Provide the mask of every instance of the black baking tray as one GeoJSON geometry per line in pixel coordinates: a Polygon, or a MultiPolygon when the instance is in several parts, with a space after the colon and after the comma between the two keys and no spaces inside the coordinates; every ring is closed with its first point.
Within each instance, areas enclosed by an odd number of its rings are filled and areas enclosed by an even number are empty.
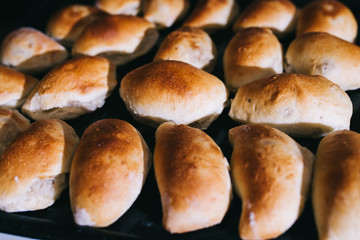
{"type": "MultiPolygon", "coordinates": [[[[117,221],[109,227],[103,228],[81,227],[76,225],[73,220],[70,205],[68,189],[64,191],[60,198],[51,207],[39,211],[19,213],[7,213],[0,211],[0,232],[14,234],[32,238],[47,239],[155,239],[209,240],[213,239],[232,240],[238,239],[238,226],[241,210],[241,201],[235,193],[230,207],[222,222],[215,226],[205,229],[184,234],[171,234],[162,228],[161,222],[162,214],[160,198],[152,168],[151,168],[141,194],[130,209],[117,221]]],[[[0,3],[0,42],[9,33],[23,26],[34,27],[44,32],[48,20],[52,14],[62,7],[76,3],[93,5],[95,1],[45,0],[13,0],[0,3]]],[[[135,121],[128,112],[118,93],[119,84],[103,107],[92,113],[86,114],[76,119],[67,121],[76,131],[80,137],[86,128],[95,121],[107,118],[118,118],[129,122],[141,132],[153,152],[155,142],[154,136],[155,130],[135,121]]],[[[317,239],[317,234],[310,200],[308,200],[302,214],[292,227],[278,239],[284,240],[317,239]]],[[[238,125],[228,117],[229,108],[226,108],[217,120],[213,122],[205,132],[211,136],[221,148],[226,158],[230,160],[232,150],[227,137],[228,130],[238,125]]],[[[124,66],[117,67],[117,79],[119,83],[124,75],[130,71],[151,61],[161,42],[167,34],[181,26],[181,21],[171,28],[160,31],[160,38],[155,47],[147,54],[124,66]]],[[[210,34],[218,49],[218,60],[213,74],[223,80],[223,71],[222,58],[225,47],[233,35],[233,31],[229,28],[210,34]]],[[[354,107],[354,112],[351,122],[351,129],[360,133],[360,90],[347,92],[352,100],[354,107]]],[[[296,138],[298,142],[315,153],[320,139],[296,138]]],[[[349,6],[359,22],[360,14],[360,2],[348,0],[342,2],[349,6]]],[[[293,34],[281,40],[285,50],[295,36],[293,34]]],[[[250,1],[238,1],[242,11],[250,1]]],[[[310,1],[293,1],[300,8],[310,1]]],[[[192,1],[191,11],[196,1],[192,1]]],[[[359,44],[359,37],[355,42],[359,44]]]]}

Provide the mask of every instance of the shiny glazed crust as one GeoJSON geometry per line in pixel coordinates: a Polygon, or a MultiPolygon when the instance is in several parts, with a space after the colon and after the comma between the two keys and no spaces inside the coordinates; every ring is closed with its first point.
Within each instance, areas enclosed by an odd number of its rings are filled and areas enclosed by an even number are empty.
{"type": "Polygon", "coordinates": [[[52,15],[48,22],[46,30],[47,34],[51,36],[61,43],[66,45],[71,46],[81,33],[87,25],[97,18],[106,14],[98,9],[94,7],[86,5],[78,4],[73,4],[61,9],[52,15]]]}
{"type": "Polygon", "coordinates": [[[312,75],[320,75],[328,79],[341,87],[345,91],[360,88],[360,81],[358,77],[360,74],[359,61],[360,63],[360,47],[356,45],[346,41],[327,33],[313,32],[315,33],[306,33],[295,39],[289,46],[286,53],[286,63],[285,67],[287,72],[291,72],[312,75]]]}
{"type": "Polygon", "coordinates": [[[123,14],[124,15],[137,15],[140,9],[141,0],[96,0],[95,2],[95,6],[100,9],[110,14],[115,15],[123,14]]]}
{"type": "Polygon", "coordinates": [[[278,36],[282,36],[287,34],[295,29],[295,23],[297,10],[295,5],[291,1],[287,0],[257,0],[251,2],[248,7],[244,10],[236,20],[233,27],[234,33],[242,29],[252,27],[265,27],[270,29],[278,36]]]}
{"type": "Polygon", "coordinates": [[[113,223],[127,211],[139,195],[151,164],[151,154],[147,145],[138,131],[130,124],[121,120],[115,119],[106,119],[95,122],[86,129],[81,139],[75,154],[71,168],[70,181],[70,199],[75,222],[80,225],[100,227],[104,227],[113,223]]]}
{"type": "Polygon", "coordinates": [[[0,133],[1,131],[0,138],[0,155],[3,153],[12,142],[15,138],[18,133],[22,131],[23,131],[30,126],[30,121],[21,114],[16,110],[14,110],[4,109],[0,108],[0,133]]]}
{"type": "Polygon", "coordinates": [[[175,0],[177,1],[171,0],[143,0],[143,10],[144,14],[143,17],[149,21],[154,23],[158,28],[162,28],[171,27],[175,21],[182,17],[186,12],[188,10],[189,4],[188,0],[175,0]]]}
{"type": "Polygon", "coordinates": [[[210,124],[222,111],[227,101],[228,94],[225,86],[221,80],[214,76],[189,64],[183,62],[166,60],[151,63],[138,68],[128,73],[121,81],[120,94],[128,109],[134,116],[138,120],[155,127],[164,122],[169,121],[179,124],[192,125],[201,128],[207,128],[210,124]]]}
{"type": "Polygon", "coordinates": [[[338,1],[332,0],[317,0],[309,3],[301,10],[298,17],[296,31],[298,36],[308,32],[326,32],[347,41],[352,42],[354,41],[357,35],[358,25],[354,15],[349,8],[342,3],[338,1]]]}
{"type": "Polygon", "coordinates": [[[71,160],[79,139],[73,129],[63,121],[55,119],[50,119],[32,123],[26,130],[18,134],[12,143],[0,157],[0,209],[9,212],[27,211],[43,209],[53,204],[67,184],[64,175],[70,171],[71,160]]]}
{"type": "Polygon", "coordinates": [[[334,132],[324,137],[319,144],[317,152],[314,173],[312,201],[316,223],[320,240],[326,239],[330,240],[341,239],[356,239],[360,233],[360,225],[358,219],[360,212],[360,205],[359,201],[360,189],[360,179],[358,173],[360,170],[360,135],[355,132],[347,130],[343,130],[334,132]]]}
{"type": "Polygon", "coordinates": [[[240,87],[250,82],[279,73],[283,73],[283,59],[282,46],[274,34],[267,28],[255,28],[246,28],[238,31],[226,47],[223,59],[225,82],[230,91],[235,92],[240,87]]]}
{"type": "Polygon", "coordinates": [[[234,19],[238,12],[238,3],[234,0],[199,0],[196,5],[190,16],[186,20],[183,26],[195,27],[199,27],[208,32],[212,32],[227,27],[234,19]]]}
{"type": "Polygon", "coordinates": [[[85,55],[96,56],[102,56],[107,58],[117,65],[122,65],[148,52],[155,44],[158,38],[158,32],[156,29],[154,24],[140,17],[124,15],[118,15],[114,16],[108,16],[100,18],[92,22],[81,34],[75,42],[72,49],[73,56],[85,55]]]}
{"type": "Polygon", "coordinates": [[[231,184],[228,169],[228,162],[215,142],[206,134],[200,130],[183,125],[176,125],[172,123],[165,123],[160,125],[156,132],[156,144],[154,152],[154,166],[155,174],[161,197],[163,212],[163,218],[162,222],[165,229],[172,233],[182,233],[196,230],[215,225],[221,222],[229,206],[231,195],[231,184]]]}
{"type": "Polygon", "coordinates": [[[236,191],[242,199],[242,208],[241,217],[239,225],[239,235],[241,239],[272,239],[279,236],[292,226],[302,211],[310,186],[312,167],[314,159],[314,155],[307,149],[300,146],[295,141],[285,134],[276,129],[266,126],[257,124],[241,125],[229,130],[229,140],[233,147],[233,151],[231,159],[231,174],[234,185],[236,191]]]}
{"type": "Polygon", "coordinates": [[[319,137],[336,130],[343,129],[349,129],[350,121],[353,109],[351,101],[349,97],[340,87],[321,76],[313,76],[298,74],[280,74],[263,78],[245,85],[239,88],[232,103],[231,108],[229,113],[230,117],[236,121],[244,123],[260,123],[272,126],[290,135],[306,137],[319,137]]]}
{"type": "Polygon", "coordinates": [[[20,71],[31,73],[37,73],[42,72],[64,61],[69,55],[67,51],[64,47],[48,36],[36,29],[27,27],[23,27],[7,35],[1,45],[1,63],[7,66],[15,68],[20,71]]]}
{"type": "Polygon", "coordinates": [[[88,56],[69,60],[51,70],[39,83],[30,94],[22,108],[23,112],[36,120],[51,118],[55,118],[68,119],[77,117],[85,113],[93,111],[102,106],[105,102],[105,98],[110,95],[117,83],[115,76],[115,66],[105,58],[99,57],[92,57],[88,56]]]}
{"type": "Polygon", "coordinates": [[[27,97],[38,82],[38,80],[26,74],[17,71],[7,67],[0,66],[0,107],[5,108],[16,108],[21,106],[25,101],[27,97]]]}
{"type": "Polygon", "coordinates": [[[210,72],[214,69],[216,61],[217,55],[217,50],[210,36],[206,32],[199,28],[183,27],[179,29],[172,32],[164,39],[159,48],[154,58],[154,61],[163,60],[173,60],[182,61],[190,64],[200,69],[210,72]]]}

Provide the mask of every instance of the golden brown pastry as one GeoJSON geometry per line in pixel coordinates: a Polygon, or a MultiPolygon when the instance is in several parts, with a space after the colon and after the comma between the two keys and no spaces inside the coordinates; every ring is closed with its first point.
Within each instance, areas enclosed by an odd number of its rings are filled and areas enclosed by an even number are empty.
{"type": "Polygon", "coordinates": [[[116,77],[116,69],[114,65],[106,59],[101,57],[92,57],[88,56],[69,60],[51,70],[39,83],[30,94],[22,108],[22,112],[34,119],[39,120],[49,118],[53,118],[68,119],[77,117],[88,112],[94,111],[104,105],[106,97],[108,97],[117,84],[116,77]]]}
{"type": "Polygon", "coordinates": [[[228,93],[223,82],[216,77],[187,63],[176,61],[165,60],[151,63],[138,68],[128,73],[121,81],[120,95],[130,113],[138,120],[148,125],[155,127],[164,122],[171,121],[177,124],[183,124],[195,126],[204,129],[208,127],[218,116],[226,105],[228,93]]]}
{"type": "Polygon", "coordinates": [[[151,155],[147,145],[138,131],[131,125],[124,121],[116,119],[106,119],[95,122],[85,130],[75,154],[71,167],[70,180],[70,194],[71,206],[75,222],[80,225],[100,227],[105,227],[113,223],[127,211],[139,195],[143,185],[151,163],[150,161],[151,155]]]}
{"type": "Polygon", "coordinates": [[[242,199],[242,209],[239,227],[239,235],[241,239],[271,239],[276,238],[282,234],[292,226],[302,211],[310,186],[312,167],[314,159],[314,155],[307,149],[302,147],[287,135],[276,129],[266,126],[258,124],[249,124],[230,129],[229,134],[229,139],[234,149],[231,158],[231,175],[236,191],[242,199]]]}
{"type": "Polygon", "coordinates": [[[149,21],[154,23],[159,28],[167,28],[172,26],[174,22],[185,14],[189,6],[188,0],[175,0],[177,1],[171,0],[143,0],[143,13],[144,11],[143,17],[149,21]]]}
{"type": "Polygon", "coordinates": [[[54,14],[52,16],[49,20],[46,30],[47,34],[49,35],[64,45],[71,46],[81,33],[87,25],[88,25],[97,18],[105,15],[106,14],[97,8],[91,6],[79,4],[72,4],[61,9],[54,14]]]}
{"type": "Polygon", "coordinates": [[[1,63],[9,67],[16,68],[17,70],[29,73],[39,73],[49,69],[54,66],[64,61],[69,55],[67,51],[64,47],[48,36],[36,29],[27,27],[23,27],[12,32],[6,36],[1,45],[1,63]]]}
{"type": "Polygon", "coordinates": [[[205,133],[198,129],[189,127],[184,125],[176,125],[172,123],[165,123],[160,125],[156,132],[156,143],[154,153],[154,168],[157,183],[161,197],[163,213],[163,218],[162,223],[165,229],[172,233],[183,233],[200,229],[212,226],[221,222],[229,206],[231,198],[231,184],[228,169],[228,163],[221,150],[211,138],[205,133]]]}
{"type": "Polygon", "coordinates": [[[16,108],[21,106],[25,101],[28,95],[38,82],[38,80],[28,75],[6,67],[0,65],[0,107],[5,108],[16,108]]]}
{"type": "Polygon", "coordinates": [[[31,122],[16,110],[14,110],[4,109],[0,108],[0,155],[1,155],[11,143],[14,139],[17,134],[22,131],[29,127],[30,123],[31,122]]]}
{"type": "Polygon", "coordinates": [[[331,0],[318,0],[309,2],[305,7],[301,9],[298,17],[296,31],[298,37],[304,33],[309,32],[326,32],[333,35],[350,42],[354,42],[357,35],[358,26],[355,17],[349,8],[339,1],[331,0]]]}
{"type": "Polygon", "coordinates": [[[271,29],[276,36],[282,36],[287,34],[295,29],[296,12],[297,12],[296,6],[289,0],[255,0],[250,3],[240,15],[235,22],[233,29],[236,32],[242,29],[252,27],[265,27],[271,29]]]}
{"type": "Polygon", "coordinates": [[[226,28],[234,19],[238,12],[238,3],[234,0],[199,0],[196,5],[191,14],[186,20],[183,26],[195,27],[199,27],[208,32],[212,32],[217,30],[226,28]]]}
{"type": "Polygon", "coordinates": [[[71,160],[77,144],[78,138],[74,130],[63,121],[54,119],[49,119],[32,123],[26,130],[18,134],[12,143],[0,157],[0,210],[8,212],[16,212],[37,210],[46,208],[54,203],[61,193],[67,186],[67,180],[66,175],[70,170],[71,160]]]}
{"type": "Polygon", "coordinates": [[[360,180],[359,176],[360,166],[360,135],[355,132],[347,130],[342,130],[331,133],[324,137],[319,144],[316,156],[313,185],[312,200],[315,218],[319,236],[319,240],[331,240],[340,239],[344,240],[357,239],[360,234],[360,225],[358,219],[360,212],[360,180]]]}
{"type": "Polygon", "coordinates": [[[289,46],[286,53],[286,63],[285,67],[287,72],[298,73],[312,75],[320,75],[328,79],[341,87],[344,91],[356,89],[360,88],[360,80],[358,77],[360,74],[359,61],[360,63],[360,47],[356,45],[336,37],[327,33],[306,33],[295,39],[289,46]]]}
{"type": "Polygon", "coordinates": [[[352,103],[349,97],[340,87],[323,77],[297,74],[279,74],[254,81],[239,88],[233,101],[231,107],[229,114],[232,119],[238,122],[245,123],[262,123],[279,129],[289,135],[307,137],[319,137],[336,130],[343,129],[349,129],[350,121],[353,109],[352,103]]]}
{"type": "Polygon", "coordinates": [[[107,16],[93,21],[81,34],[75,42],[72,49],[73,56],[85,55],[96,56],[101,56],[107,58],[117,65],[123,65],[140,56],[148,52],[155,44],[158,38],[158,33],[154,24],[142,18],[134,16],[117,15],[115,16],[107,16]]]}
{"type": "Polygon", "coordinates": [[[123,14],[126,15],[137,15],[140,9],[141,0],[96,0],[95,2],[95,6],[100,9],[110,14],[115,15],[123,14]]]}
{"type": "Polygon", "coordinates": [[[163,60],[173,60],[182,61],[190,64],[200,69],[210,72],[214,69],[216,61],[217,55],[217,49],[209,35],[206,32],[199,28],[183,27],[179,29],[172,32],[164,39],[159,48],[154,58],[154,61],[163,60]]]}
{"type": "Polygon", "coordinates": [[[235,92],[240,87],[248,83],[264,77],[270,76],[279,73],[283,73],[283,67],[282,46],[274,34],[268,28],[246,28],[238,31],[236,34],[230,41],[225,50],[223,60],[225,83],[231,92],[235,92]]]}

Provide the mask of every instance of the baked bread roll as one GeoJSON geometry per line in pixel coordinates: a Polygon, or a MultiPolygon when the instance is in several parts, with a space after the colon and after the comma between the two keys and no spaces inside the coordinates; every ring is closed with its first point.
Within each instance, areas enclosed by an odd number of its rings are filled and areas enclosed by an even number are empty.
{"type": "Polygon", "coordinates": [[[236,34],[230,41],[225,50],[223,60],[225,83],[230,91],[235,92],[240,87],[248,83],[264,77],[270,76],[279,73],[283,73],[283,59],[282,46],[274,34],[268,28],[246,28],[238,31],[236,34]]]}
{"type": "Polygon", "coordinates": [[[174,22],[185,14],[189,6],[188,0],[175,0],[177,1],[171,0],[143,0],[143,17],[149,21],[154,23],[159,28],[167,28],[172,26],[174,22]]]}
{"type": "Polygon", "coordinates": [[[79,225],[83,225],[99,227],[105,227],[113,223],[127,211],[139,195],[149,169],[151,153],[141,135],[133,126],[126,122],[116,119],[108,119],[98,121],[89,126],[85,131],[76,150],[71,167],[70,180],[70,194],[71,206],[75,222],[79,225]]]}
{"type": "Polygon", "coordinates": [[[229,130],[229,139],[234,149],[231,158],[231,174],[235,189],[242,200],[242,209],[239,227],[239,235],[241,239],[270,239],[277,238],[292,226],[302,211],[307,197],[310,185],[312,168],[314,156],[308,149],[302,147],[287,135],[276,129],[266,126],[257,124],[241,125],[229,130]]]}
{"type": "Polygon", "coordinates": [[[140,5],[141,1],[139,0],[96,0],[95,2],[95,6],[100,9],[110,14],[115,15],[123,14],[126,15],[137,15],[140,9],[140,5]]]}
{"type": "Polygon", "coordinates": [[[69,119],[77,117],[88,112],[94,111],[104,105],[106,97],[108,97],[117,84],[116,77],[116,67],[106,59],[101,57],[91,57],[82,57],[69,60],[51,70],[39,83],[30,94],[22,108],[22,112],[36,120],[51,118],[69,119]]]}
{"type": "Polygon", "coordinates": [[[63,121],[54,119],[49,119],[32,123],[26,130],[18,134],[12,143],[0,157],[0,208],[2,211],[11,212],[32,211],[46,208],[54,203],[61,193],[67,186],[67,179],[65,175],[69,172],[72,157],[78,141],[78,137],[73,129],[63,121]]]}
{"type": "Polygon", "coordinates": [[[177,124],[183,124],[195,126],[204,129],[208,127],[218,116],[222,111],[227,101],[228,93],[223,82],[216,77],[187,63],[176,61],[165,60],[148,64],[138,68],[128,73],[121,81],[120,95],[129,111],[135,119],[151,126],[155,127],[164,122],[171,121],[177,124]]]}
{"type": "Polygon", "coordinates": [[[217,55],[217,49],[209,35],[206,32],[199,28],[183,27],[170,33],[164,40],[161,44],[154,58],[154,61],[163,60],[173,60],[182,61],[190,64],[200,69],[210,72],[214,69],[216,61],[217,55]]]}
{"type": "Polygon", "coordinates": [[[239,88],[233,101],[231,107],[229,114],[232,119],[238,122],[245,123],[260,123],[272,126],[292,136],[309,137],[319,137],[336,130],[343,129],[349,129],[350,121],[353,109],[351,101],[349,97],[340,87],[321,76],[312,76],[297,74],[279,74],[254,81],[239,88]]]}
{"type": "Polygon", "coordinates": [[[191,14],[186,20],[183,26],[194,27],[198,27],[208,32],[213,32],[217,30],[226,28],[234,19],[238,12],[238,3],[234,0],[199,0],[196,5],[191,14]]]}
{"type": "Polygon", "coordinates": [[[360,195],[360,180],[358,174],[360,170],[360,135],[355,132],[346,130],[334,132],[322,139],[318,147],[315,164],[312,200],[316,223],[320,240],[327,239],[327,240],[342,239],[357,239],[360,235],[360,224],[358,220],[360,213],[360,200],[358,196],[360,195]]]}
{"type": "Polygon", "coordinates": [[[342,3],[338,1],[332,0],[318,0],[316,1],[312,1],[306,5],[303,9],[301,9],[298,17],[296,31],[298,36],[307,32],[326,32],[342,39],[353,43],[357,35],[357,22],[353,14],[349,8],[342,3]]]}
{"type": "Polygon", "coordinates": [[[172,123],[165,123],[160,125],[156,132],[156,143],[154,153],[154,167],[157,184],[160,192],[163,212],[163,218],[162,223],[165,229],[172,233],[183,233],[200,229],[212,226],[221,222],[229,206],[231,198],[231,183],[228,168],[228,163],[221,150],[211,138],[201,130],[182,125],[176,125],[172,123]]]}
{"type": "Polygon", "coordinates": [[[22,131],[29,127],[30,123],[31,122],[16,110],[14,110],[4,109],[0,108],[0,155],[1,155],[14,139],[17,134],[22,131]]]}
{"type": "Polygon", "coordinates": [[[48,35],[49,35],[64,45],[71,46],[81,33],[87,25],[97,18],[105,15],[106,14],[97,8],[91,6],[79,4],[74,4],[65,7],[54,14],[50,19],[47,25],[46,31],[48,35]]]}
{"type": "Polygon", "coordinates": [[[27,27],[23,27],[7,35],[1,45],[1,62],[3,65],[11,67],[23,72],[32,73],[39,73],[49,69],[54,66],[64,61],[69,55],[66,49],[61,45],[49,37],[38,30],[27,27]]]}
{"type": "Polygon", "coordinates": [[[26,98],[38,82],[38,80],[30,76],[25,74],[3,66],[0,66],[0,107],[5,108],[16,108],[21,106],[25,102],[26,98]]]}
{"type": "Polygon", "coordinates": [[[134,16],[118,15],[114,16],[108,16],[95,20],[84,30],[75,42],[72,49],[73,56],[85,55],[100,56],[107,58],[117,65],[123,65],[140,56],[148,52],[155,44],[158,38],[158,33],[154,24],[142,18],[134,16]]]}
{"type": "Polygon", "coordinates": [[[250,3],[240,15],[236,20],[232,29],[236,32],[242,29],[252,27],[265,27],[270,29],[275,35],[279,36],[283,36],[291,32],[295,29],[296,12],[297,12],[296,6],[289,0],[255,0],[250,3]]]}
{"type": "Polygon", "coordinates": [[[360,47],[356,45],[340,39],[332,35],[325,33],[306,33],[294,40],[289,46],[286,53],[286,64],[285,66],[286,72],[291,72],[312,75],[321,75],[340,86],[344,91],[356,89],[360,88],[360,80],[358,77],[360,74],[360,69],[358,65],[360,61],[360,47]]]}

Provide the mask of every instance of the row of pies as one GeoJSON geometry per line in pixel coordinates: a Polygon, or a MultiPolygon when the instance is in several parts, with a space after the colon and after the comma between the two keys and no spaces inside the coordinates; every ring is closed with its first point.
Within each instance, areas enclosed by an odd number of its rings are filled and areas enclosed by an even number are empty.
{"type": "MultiPolygon", "coordinates": [[[[239,12],[239,6],[236,0],[202,0],[197,2],[191,13],[184,21],[183,26],[196,27],[202,28],[208,32],[212,32],[226,27],[233,23],[232,27],[235,32],[243,28],[256,27],[265,27],[270,29],[278,36],[283,36],[294,30],[295,26],[297,35],[315,31],[328,32],[345,40],[353,42],[357,34],[357,23],[353,14],[350,9],[340,2],[335,0],[328,0],[314,1],[307,4],[299,11],[295,5],[289,0],[257,0],[253,1],[237,16],[239,12]]],[[[70,6],[61,10],[53,16],[48,25],[47,32],[52,36],[60,40],[66,40],[67,36],[73,35],[69,40],[73,42],[79,31],[79,27],[85,25],[100,13],[105,12],[111,15],[138,15],[149,21],[154,23],[158,29],[170,27],[178,20],[184,17],[190,6],[190,1],[186,0],[171,1],[167,0],[124,0],[120,1],[110,0],[95,0],[95,7],[79,5],[70,6]],[[76,24],[76,31],[70,28],[76,24]],[[78,24],[79,19],[83,23],[78,24]]]]}
{"type": "MultiPolygon", "coordinates": [[[[278,128],[286,133],[296,136],[320,137],[330,132],[341,129],[349,129],[353,108],[350,98],[338,85],[323,77],[291,73],[285,73],[268,76],[248,83],[240,87],[231,103],[229,114],[232,119],[241,123],[264,123],[278,128]]],[[[168,60],[163,60],[150,63],[135,69],[126,74],[121,81],[119,92],[129,112],[138,120],[148,125],[155,127],[164,122],[171,121],[177,124],[185,124],[205,129],[220,115],[228,103],[228,91],[224,83],[214,75],[183,62],[168,60]]],[[[74,118],[102,107],[107,96],[109,96],[117,84],[115,66],[105,58],[88,56],[71,59],[53,69],[38,83],[32,78],[4,67],[0,67],[2,75],[8,74],[7,78],[1,78],[3,91],[1,95],[3,101],[2,105],[8,107],[15,107],[26,101],[22,106],[22,112],[36,120],[51,118],[66,119],[74,118]],[[25,93],[30,93],[26,99],[25,93]],[[32,92],[28,89],[33,87],[32,92]]],[[[341,65],[334,65],[335,70],[340,72],[341,65]]]]}
{"type": "MultiPolygon", "coordinates": [[[[90,55],[106,57],[118,65],[122,65],[148,52],[156,43],[159,35],[154,19],[148,16],[146,10],[142,17],[130,15],[110,15],[95,7],[84,5],[71,5],[56,12],[49,21],[47,27],[47,35],[35,29],[29,28],[21,28],[9,34],[2,43],[0,60],[3,65],[15,68],[21,71],[31,73],[43,72],[66,59],[70,55],[60,43],[72,48],[72,56],[90,55]]],[[[287,0],[258,0],[251,3],[238,18],[233,28],[235,32],[252,27],[267,28],[280,37],[294,30],[295,22],[297,22],[297,36],[310,32],[326,32],[350,42],[355,40],[357,33],[357,23],[351,11],[342,3],[332,0],[324,0],[312,2],[305,6],[296,17],[297,10],[294,4],[287,0]]],[[[164,59],[185,61],[194,64],[197,59],[200,68],[205,68],[210,71],[216,57],[216,48],[212,43],[210,38],[204,30],[208,32],[215,31],[220,27],[224,28],[230,24],[238,7],[234,0],[204,0],[198,2],[193,12],[183,24],[184,29],[171,34],[161,47],[160,52],[156,59],[164,59]],[[201,28],[196,31],[191,28],[201,28]]],[[[152,10],[158,15],[165,18],[178,17],[189,4],[185,1],[174,1],[155,0],[151,1],[144,1],[144,8],[152,10]]],[[[129,1],[97,1],[96,5],[98,7],[112,3],[112,9],[116,9],[115,2],[119,5],[124,4],[129,1]]],[[[132,9],[134,2],[141,2],[132,0],[125,9],[132,9]]],[[[245,64],[258,66],[258,62],[250,62],[245,64]]],[[[278,64],[275,69],[277,73],[281,70],[278,64]]],[[[127,11],[118,11],[123,14],[127,11]]],[[[271,37],[269,41],[275,42],[271,37]]],[[[270,48],[275,47],[271,43],[270,48]]],[[[274,49],[277,55],[279,51],[274,49]]],[[[275,61],[280,62],[276,57],[275,61]]]]}
{"type": "MultiPolygon", "coordinates": [[[[340,130],[329,134],[321,140],[315,157],[309,150],[301,146],[286,134],[274,128],[258,124],[243,125],[229,130],[229,140],[233,148],[230,165],[213,139],[199,129],[167,122],[159,126],[156,132],[156,143],[153,155],[153,161],[156,180],[160,194],[163,212],[163,227],[171,233],[183,233],[212,226],[221,222],[229,207],[232,196],[232,181],[235,190],[242,200],[242,210],[239,225],[239,236],[243,239],[270,239],[278,237],[292,226],[302,212],[312,184],[312,200],[315,217],[320,239],[355,239],[359,234],[359,223],[358,218],[360,206],[358,197],[360,193],[358,173],[360,166],[360,134],[347,130],[340,130]]],[[[34,122],[20,133],[0,157],[0,209],[9,212],[29,211],[43,209],[53,204],[65,188],[69,186],[71,207],[75,223],[81,225],[99,227],[106,227],[118,220],[132,205],[140,193],[151,165],[151,153],[140,133],[129,123],[116,119],[106,119],[95,122],[86,129],[80,141],[73,129],[62,120],[48,119],[34,122]],[[66,175],[70,172],[69,184],[66,175]]]]}

